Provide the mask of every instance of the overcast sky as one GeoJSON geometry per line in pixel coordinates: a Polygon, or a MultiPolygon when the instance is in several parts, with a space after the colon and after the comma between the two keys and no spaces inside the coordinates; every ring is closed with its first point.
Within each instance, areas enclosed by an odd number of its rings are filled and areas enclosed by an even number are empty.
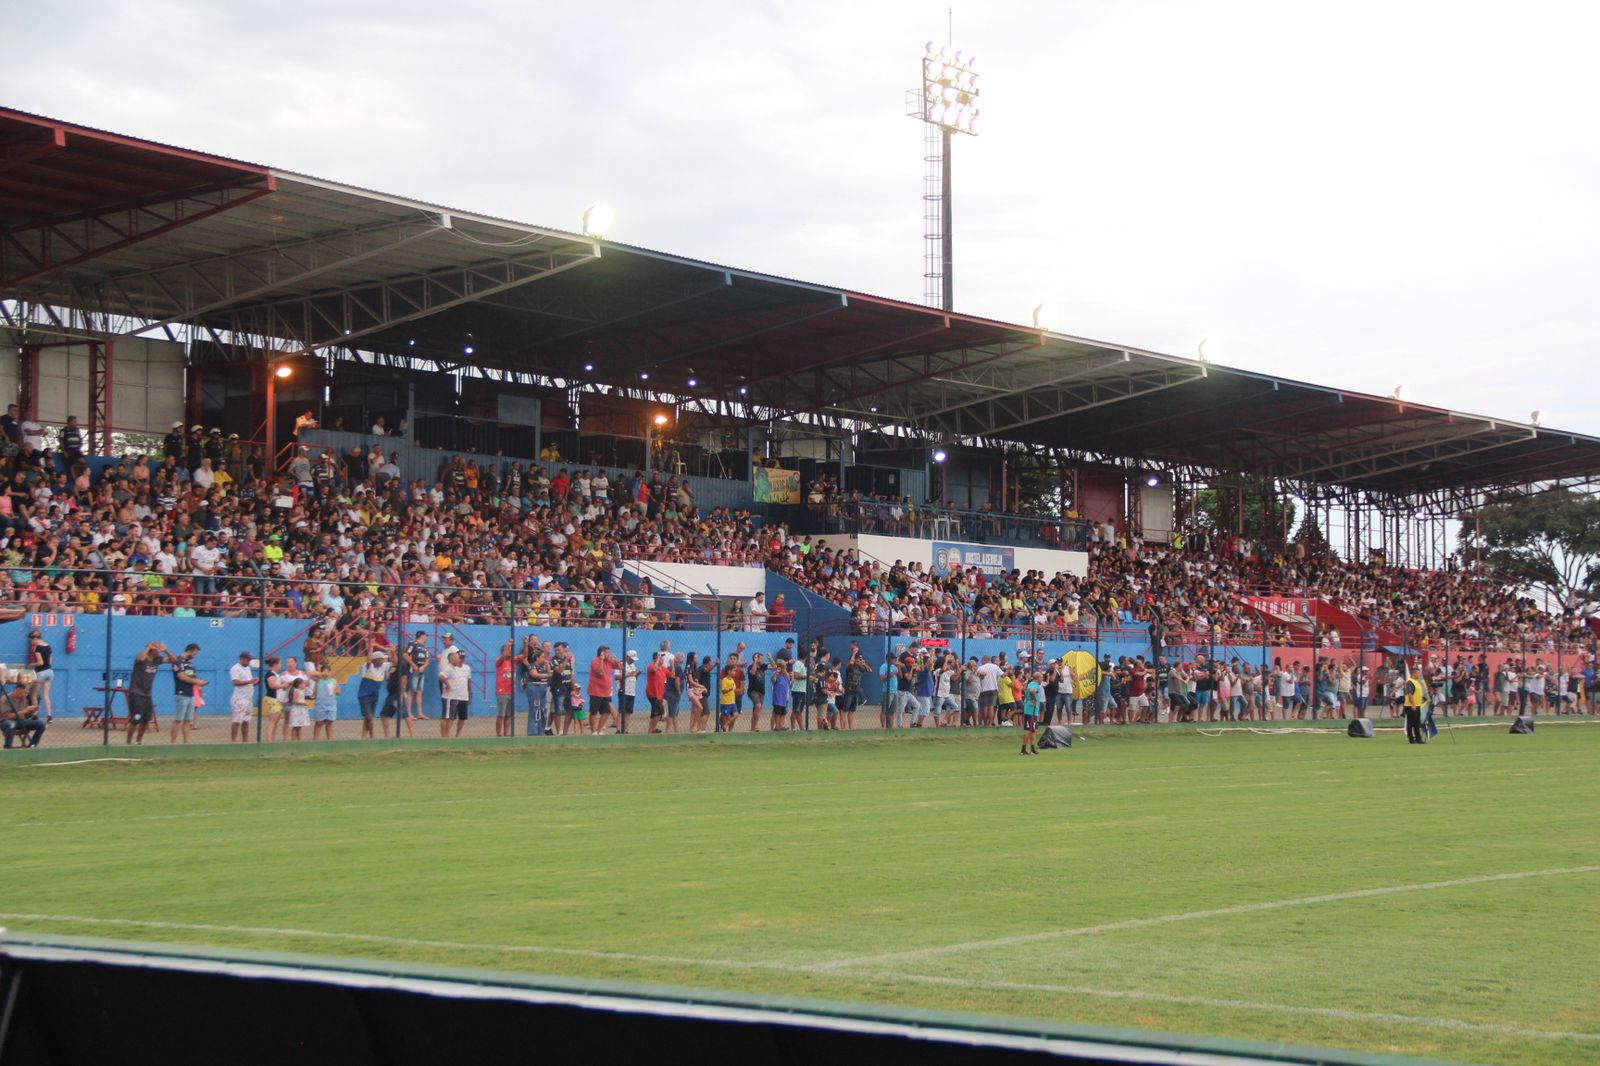
{"type": "MultiPolygon", "coordinates": [[[[1049,326],[1068,333],[1189,356],[1203,337],[1214,360],[1379,394],[1405,382],[1416,401],[1520,420],[1541,408],[1549,425],[1600,435],[1600,285],[1599,4],[1588,2],[1141,0],[958,3],[952,44],[979,57],[984,112],[977,137],[958,140],[955,159],[956,310],[1021,322],[1043,301],[1049,326]]],[[[11,11],[0,103],[72,121],[518,220],[575,230],[586,203],[611,204],[617,241],[914,301],[922,299],[922,126],[903,114],[925,41],[946,42],[947,4],[907,2],[417,2],[57,0],[11,11]]]]}

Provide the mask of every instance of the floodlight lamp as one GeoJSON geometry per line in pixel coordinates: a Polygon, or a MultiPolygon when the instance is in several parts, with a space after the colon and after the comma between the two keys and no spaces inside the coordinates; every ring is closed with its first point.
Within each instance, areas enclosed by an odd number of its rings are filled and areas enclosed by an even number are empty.
{"type": "Polygon", "coordinates": [[[611,208],[603,204],[596,203],[586,208],[582,217],[582,231],[585,236],[601,237],[614,221],[614,214],[611,208]]]}
{"type": "Polygon", "coordinates": [[[742,386],[739,389],[739,393],[741,396],[746,395],[748,391],[746,387],[742,386]]]}
{"type": "Polygon", "coordinates": [[[653,421],[656,426],[665,426],[669,420],[667,415],[663,413],[658,413],[654,416],[653,421]]]}
{"type": "Polygon", "coordinates": [[[408,346],[414,347],[416,343],[415,338],[408,340],[408,346]]]}
{"type": "Polygon", "coordinates": [[[468,345],[464,347],[464,354],[469,355],[473,355],[475,350],[472,345],[468,345]]]}
{"type": "Polygon", "coordinates": [[[877,413],[878,409],[876,405],[874,405],[869,407],[869,413],[877,413]]]}
{"type": "Polygon", "coordinates": [[[650,376],[648,372],[641,372],[639,376],[641,380],[649,380],[650,376]]]}
{"type": "Polygon", "coordinates": [[[934,463],[941,464],[945,462],[947,458],[947,452],[943,449],[935,449],[932,454],[932,459],[934,463]]]}
{"type": "Polygon", "coordinates": [[[586,373],[593,372],[595,366],[591,363],[587,363],[583,365],[583,369],[586,373]]]}
{"type": "Polygon", "coordinates": [[[686,383],[688,388],[695,388],[697,385],[697,379],[692,377],[688,378],[686,383]]]}
{"type": "Polygon", "coordinates": [[[1533,410],[1530,415],[1530,420],[1533,425],[1537,426],[1542,424],[1544,420],[1544,412],[1541,410],[1533,410]]]}
{"type": "Polygon", "coordinates": [[[1151,488],[1159,487],[1160,483],[1160,479],[1159,476],[1152,474],[1147,477],[1146,481],[1146,485],[1151,488]]]}
{"type": "Polygon", "coordinates": [[[280,364],[274,370],[274,375],[281,379],[287,379],[291,377],[293,373],[293,367],[287,364],[280,364]]]}

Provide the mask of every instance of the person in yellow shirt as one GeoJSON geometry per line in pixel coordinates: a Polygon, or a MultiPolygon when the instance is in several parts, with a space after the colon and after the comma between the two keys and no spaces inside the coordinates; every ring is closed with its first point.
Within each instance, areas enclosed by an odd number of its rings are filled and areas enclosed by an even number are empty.
{"type": "Polygon", "coordinates": [[[719,713],[723,726],[723,730],[731,732],[738,715],[737,700],[737,685],[731,669],[726,669],[721,672],[719,687],[719,713]]]}
{"type": "Polygon", "coordinates": [[[1015,709],[1015,688],[1012,669],[1007,667],[997,680],[997,702],[1000,722],[1009,722],[1015,709]]]}
{"type": "Polygon", "coordinates": [[[1422,679],[1411,675],[1408,667],[1403,685],[1403,710],[1407,742],[1418,744],[1425,743],[1422,721],[1423,706],[1426,701],[1427,688],[1422,679]]]}

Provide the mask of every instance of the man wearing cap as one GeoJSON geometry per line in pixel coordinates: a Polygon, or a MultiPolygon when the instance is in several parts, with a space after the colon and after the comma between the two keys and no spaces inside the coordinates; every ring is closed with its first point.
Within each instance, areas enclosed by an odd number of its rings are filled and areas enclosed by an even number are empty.
{"type": "Polygon", "coordinates": [[[641,673],[637,661],[639,656],[636,650],[628,649],[622,669],[622,683],[618,706],[620,714],[619,733],[628,733],[629,717],[633,712],[637,688],[637,680],[641,673]]]}
{"type": "Polygon", "coordinates": [[[432,656],[426,644],[426,634],[420,630],[413,634],[412,641],[404,653],[401,660],[405,696],[402,703],[408,721],[427,718],[421,705],[425,675],[432,656]]]}
{"type": "Polygon", "coordinates": [[[374,738],[374,719],[379,696],[386,684],[391,669],[386,652],[383,648],[374,648],[370,653],[367,661],[362,668],[357,694],[362,723],[360,736],[364,739],[374,738]]]}
{"type": "Polygon", "coordinates": [[[59,432],[58,447],[69,466],[83,458],[83,440],[82,431],[78,423],[77,416],[69,415],[66,423],[59,432]]]}
{"type": "Polygon", "coordinates": [[[444,709],[441,718],[441,737],[450,737],[451,722],[454,721],[454,736],[460,737],[469,714],[471,670],[459,648],[451,648],[438,670],[442,705],[444,709]]]}
{"type": "Polygon", "coordinates": [[[170,743],[177,744],[181,735],[182,743],[189,743],[190,733],[194,723],[196,694],[209,683],[196,675],[194,663],[200,649],[198,644],[190,643],[185,648],[181,656],[172,660],[175,698],[174,712],[170,743]]]}
{"type": "Polygon", "coordinates": [[[163,455],[164,459],[182,460],[185,453],[185,438],[183,432],[183,423],[179,421],[174,421],[163,439],[163,455]]]}
{"type": "Polygon", "coordinates": [[[250,651],[241,651],[237,662],[230,670],[230,742],[248,742],[252,703],[252,697],[257,681],[251,667],[252,657],[250,651]]]}
{"type": "Polygon", "coordinates": [[[185,442],[185,452],[184,465],[190,476],[199,468],[204,457],[204,432],[202,426],[195,424],[190,427],[189,434],[185,442]]]}

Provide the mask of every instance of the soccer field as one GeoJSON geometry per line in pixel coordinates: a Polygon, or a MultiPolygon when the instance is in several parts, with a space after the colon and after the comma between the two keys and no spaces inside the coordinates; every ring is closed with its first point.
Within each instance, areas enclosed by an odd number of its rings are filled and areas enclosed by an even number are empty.
{"type": "Polygon", "coordinates": [[[1201,736],[1184,729],[1095,729],[1072,750],[1020,758],[1013,733],[633,738],[357,750],[357,745],[149,754],[138,760],[61,765],[0,761],[11,824],[0,865],[0,923],[12,929],[360,956],[934,1007],[1503,1063],[1594,1063],[1600,1046],[1600,727],[1543,723],[1535,736],[1509,736],[1500,721],[1414,748],[1389,731],[1364,742],[1326,734],[1201,736]]]}

